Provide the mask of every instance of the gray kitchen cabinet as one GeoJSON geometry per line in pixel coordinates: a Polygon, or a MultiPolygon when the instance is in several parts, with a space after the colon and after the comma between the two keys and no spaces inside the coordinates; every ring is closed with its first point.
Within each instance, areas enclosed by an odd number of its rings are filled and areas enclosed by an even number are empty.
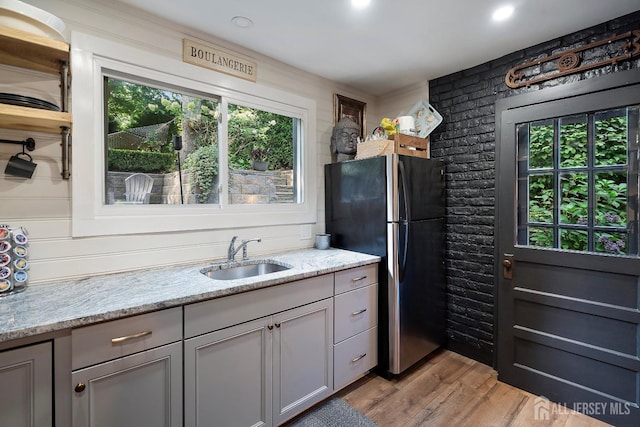
{"type": "Polygon", "coordinates": [[[335,273],[335,295],[334,302],[335,306],[334,337],[334,389],[338,390],[353,382],[364,375],[378,363],[378,304],[377,265],[369,265],[342,271],[335,273]]]}
{"type": "Polygon", "coordinates": [[[278,425],[333,393],[333,299],[326,299],[321,301],[284,312],[274,316],[273,355],[273,425],[278,425]]]}
{"type": "Polygon", "coordinates": [[[115,426],[156,427],[160,426],[175,427],[182,425],[182,311],[179,307],[72,330],[72,422],[72,427],[108,427],[115,426]]]}
{"type": "Polygon", "coordinates": [[[184,344],[185,360],[184,368],[185,384],[185,426],[253,426],[257,427],[270,425],[271,412],[272,359],[271,355],[272,341],[269,326],[273,327],[270,318],[263,318],[186,340],[184,344]]]}
{"type": "Polygon", "coordinates": [[[53,426],[53,420],[52,345],[50,341],[0,352],[0,415],[0,426],[23,427],[30,427],[53,426]]]}
{"type": "Polygon", "coordinates": [[[333,392],[333,275],[331,274],[186,306],[185,311],[185,426],[276,426],[327,397],[333,392]]]}

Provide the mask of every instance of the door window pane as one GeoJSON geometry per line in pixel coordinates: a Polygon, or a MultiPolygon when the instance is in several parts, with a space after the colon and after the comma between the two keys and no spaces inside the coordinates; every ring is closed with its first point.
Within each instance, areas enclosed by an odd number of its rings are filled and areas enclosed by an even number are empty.
{"type": "Polygon", "coordinates": [[[595,217],[597,225],[606,226],[626,227],[627,219],[627,177],[625,172],[600,172],[596,174],[595,217]]]}
{"type": "Polygon", "coordinates": [[[588,235],[587,231],[563,229],[560,229],[560,247],[565,250],[586,251],[588,248],[588,235]]]}
{"type": "Polygon", "coordinates": [[[588,152],[587,137],[587,120],[586,116],[581,115],[579,116],[569,117],[559,119],[560,139],[560,167],[566,168],[577,167],[583,167],[587,166],[587,156],[588,152]]]}
{"type": "Polygon", "coordinates": [[[637,105],[628,107],[557,118],[517,125],[518,151],[518,211],[517,242],[521,245],[622,255],[638,255],[638,156],[640,109],[637,105]]]}
{"type": "Polygon", "coordinates": [[[627,148],[628,142],[627,116],[625,108],[616,110],[600,112],[595,114],[595,158],[597,166],[618,165],[623,165],[627,164],[627,148]]]}
{"type": "Polygon", "coordinates": [[[529,246],[553,248],[554,244],[553,228],[533,227],[529,227],[529,246]]]}
{"type": "Polygon", "coordinates": [[[546,174],[542,175],[531,175],[529,178],[529,222],[540,222],[549,223],[553,222],[554,193],[553,188],[553,176],[550,174],[546,174]]]}
{"type": "Polygon", "coordinates": [[[554,132],[553,121],[545,121],[532,123],[530,127],[529,150],[529,169],[548,169],[553,167],[553,156],[554,132]]]}
{"type": "Polygon", "coordinates": [[[588,181],[586,173],[568,173],[560,175],[561,194],[560,205],[560,221],[564,224],[586,224],[588,215],[588,181]]]}
{"type": "Polygon", "coordinates": [[[616,254],[627,254],[627,233],[605,232],[599,232],[595,234],[596,246],[596,252],[616,254]]]}

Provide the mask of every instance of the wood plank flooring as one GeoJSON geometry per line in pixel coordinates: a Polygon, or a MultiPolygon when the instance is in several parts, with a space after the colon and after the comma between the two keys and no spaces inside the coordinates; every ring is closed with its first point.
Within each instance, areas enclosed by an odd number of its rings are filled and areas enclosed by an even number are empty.
{"type": "Polygon", "coordinates": [[[603,427],[608,424],[581,414],[570,411],[555,411],[560,413],[553,413],[547,422],[534,418],[534,402],[537,396],[498,381],[496,372],[490,367],[447,350],[440,350],[401,375],[389,380],[371,373],[336,394],[381,427],[449,426],[492,427],[504,426],[603,427]]]}

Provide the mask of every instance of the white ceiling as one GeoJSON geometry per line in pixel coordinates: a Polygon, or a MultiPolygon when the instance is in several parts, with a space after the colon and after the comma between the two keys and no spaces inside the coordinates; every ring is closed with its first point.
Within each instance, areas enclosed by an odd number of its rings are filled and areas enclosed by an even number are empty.
{"type": "Polygon", "coordinates": [[[203,0],[158,1],[154,0],[119,0],[125,3],[245,47],[299,68],[373,95],[381,95],[396,89],[472,67],[513,52],[640,10],[640,0],[373,0],[366,10],[354,10],[349,0],[203,0]],[[516,8],[511,20],[498,23],[491,20],[495,7],[511,3],[516,8]],[[255,23],[250,29],[238,28],[230,22],[234,16],[248,17],[255,23]]]}

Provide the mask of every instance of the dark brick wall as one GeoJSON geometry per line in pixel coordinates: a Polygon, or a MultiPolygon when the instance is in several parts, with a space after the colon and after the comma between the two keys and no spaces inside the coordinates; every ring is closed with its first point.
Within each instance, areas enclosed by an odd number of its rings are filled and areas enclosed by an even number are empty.
{"type": "MultiPolygon", "coordinates": [[[[539,57],[547,56],[627,31],[640,29],[640,11],[624,17],[517,52],[478,66],[430,81],[429,88],[430,103],[443,117],[443,122],[431,135],[431,156],[445,160],[446,165],[447,199],[447,236],[448,348],[492,366],[494,357],[494,289],[495,155],[495,102],[499,99],[625,70],[640,67],[640,59],[636,58],[614,65],[607,66],[549,81],[527,88],[511,89],[505,83],[505,75],[511,67],[539,57]]],[[[597,52],[590,51],[590,57],[606,56],[606,46],[597,52]]]]}

